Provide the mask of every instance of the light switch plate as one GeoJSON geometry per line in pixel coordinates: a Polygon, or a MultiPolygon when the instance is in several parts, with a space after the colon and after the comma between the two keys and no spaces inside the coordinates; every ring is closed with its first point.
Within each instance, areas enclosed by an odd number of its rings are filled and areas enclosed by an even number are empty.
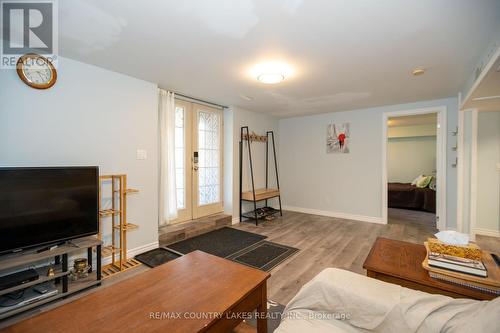
{"type": "Polygon", "coordinates": [[[147,150],[141,149],[137,149],[136,155],[136,159],[139,160],[146,160],[147,158],[147,150]]]}

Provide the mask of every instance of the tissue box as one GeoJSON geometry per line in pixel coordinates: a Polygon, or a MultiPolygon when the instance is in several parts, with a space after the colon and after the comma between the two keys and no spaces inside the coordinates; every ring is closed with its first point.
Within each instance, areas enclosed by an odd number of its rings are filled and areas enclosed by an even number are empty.
{"type": "Polygon", "coordinates": [[[482,256],[482,252],[480,248],[474,243],[470,243],[466,246],[450,245],[444,243],[438,240],[439,239],[429,238],[428,240],[428,244],[430,252],[436,252],[442,254],[471,259],[476,260],[481,260],[482,256]]]}

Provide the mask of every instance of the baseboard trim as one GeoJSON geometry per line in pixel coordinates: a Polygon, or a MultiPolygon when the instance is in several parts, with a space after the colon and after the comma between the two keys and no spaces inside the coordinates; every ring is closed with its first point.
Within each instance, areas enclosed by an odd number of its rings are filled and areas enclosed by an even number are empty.
{"type": "MultiPolygon", "coordinates": [[[[127,252],[127,258],[132,258],[137,255],[153,249],[155,249],[159,247],[159,242],[157,241],[147,244],[131,249],[130,248],[127,252]]],[[[102,265],[106,265],[111,263],[111,257],[107,257],[102,259],[102,265]]]]}
{"type": "Polygon", "coordinates": [[[496,230],[487,229],[479,228],[474,228],[473,231],[474,234],[483,235],[485,236],[500,237],[500,231],[496,230]]]}
{"type": "Polygon", "coordinates": [[[382,217],[378,217],[359,215],[339,212],[325,211],[313,209],[299,207],[289,206],[283,206],[283,210],[298,212],[315,215],[325,216],[339,218],[359,221],[380,224],[384,224],[382,217]]]}
{"type": "Polygon", "coordinates": [[[233,217],[232,220],[232,225],[234,225],[240,223],[240,221],[239,217],[233,217]]]}

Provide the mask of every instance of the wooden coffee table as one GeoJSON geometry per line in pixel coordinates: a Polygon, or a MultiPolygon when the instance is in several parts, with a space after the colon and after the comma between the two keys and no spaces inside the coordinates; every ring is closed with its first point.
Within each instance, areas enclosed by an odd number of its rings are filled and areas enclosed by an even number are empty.
{"type": "Polygon", "coordinates": [[[497,296],[488,293],[436,280],[431,278],[426,270],[422,266],[422,262],[426,256],[426,249],[423,245],[378,237],[375,242],[362,267],[367,270],[367,276],[413,289],[435,294],[440,294],[457,298],[469,298],[481,300],[491,300],[497,296]]]}
{"type": "MultiPolygon", "coordinates": [[[[200,251],[196,251],[182,257],[116,284],[102,289],[72,302],[8,327],[3,332],[20,332],[27,333],[34,332],[150,332],[228,332],[239,324],[253,309],[265,314],[267,310],[266,281],[271,274],[254,269],[200,251]]],[[[264,315],[257,320],[257,332],[267,333],[267,323],[264,315]]]]}

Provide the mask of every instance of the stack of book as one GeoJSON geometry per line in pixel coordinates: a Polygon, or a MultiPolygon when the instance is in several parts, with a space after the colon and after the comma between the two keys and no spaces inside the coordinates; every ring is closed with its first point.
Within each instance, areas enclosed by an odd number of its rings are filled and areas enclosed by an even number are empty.
{"type": "Polygon", "coordinates": [[[429,266],[434,267],[445,269],[452,271],[473,275],[481,277],[487,277],[487,270],[482,261],[458,257],[434,252],[430,252],[428,255],[428,262],[429,266]]]}
{"type": "Polygon", "coordinates": [[[460,285],[465,287],[479,290],[496,295],[500,295],[500,276],[498,268],[489,254],[481,251],[481,255],[479,261],[477,255],[467,257],[463,257],[461,251],[455,252],[459,255],[451,255],[449,250],[444,253],[440,252],[436,252],[436,246],[432,246],[433,252],[429,243],[436,245],[436,239],[429,239],[425,244],[427,251],[427,256],[422,264],[423,268],[427,270],[431,278],[437,279],[446,282],[460,285]]]}

